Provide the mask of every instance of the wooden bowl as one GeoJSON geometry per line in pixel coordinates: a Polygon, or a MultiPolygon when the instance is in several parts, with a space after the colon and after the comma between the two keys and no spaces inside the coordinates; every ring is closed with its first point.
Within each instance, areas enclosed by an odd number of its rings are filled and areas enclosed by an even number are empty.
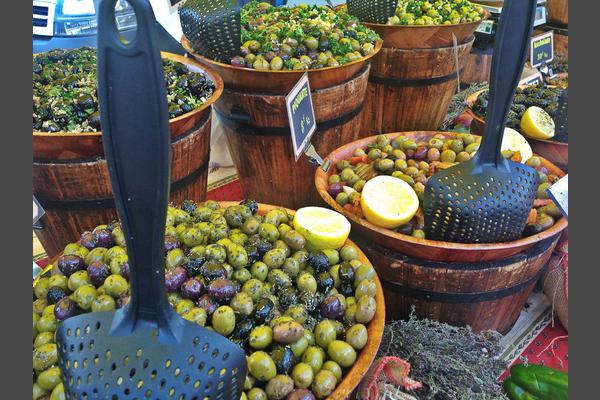
{"type": "MultiPolygon", "coordinates": [[[[526,138],[530,144],[533,152],[545,158],[563,170],[568,170],[568,143],[561,142],[550,140],[538,139],[527,137],[526,138]]],[[[471,125],[471,133],[478,135],[482,135],[485,127],[485,119],[474,111],[473,108],[478,96],[486,90],[478,91],[472,94],[465,99],[466,106],[465,110],[473,119],[471,125]]]]}
{"type": "MultiPolygon", "coordinates": [[[[384,41],[384,48],[414,49],[448,47],[453,45],[453,33],[456,38],[457,44],[462,44],[468,41],[483,20],[487,19],[491,14],[485,9],[484,14],[480,21],[467,23],[444,25],[391,25],[362,22],[364,25],[378,33],[384,41]]],[[[345,4],[338,7],[345,8],[345,4]]]]}
{"type": "MultiPolygon", "coordinates": [[[[328,398],[330,400],[338,400],[349,399],[364,377],[372,364],[377,354],[382,338],[385,321],[385,304],[382,286],[377,274],[373,277],[376,285],[376,291],[375,298],[377,306],[375,314],[372,320],[367,324],[368,338],[366,345],[358,354],[358,358],[354,364],[346,374],[335,390],[328,398]]],[[[62,253],[54,258],[37,278],[32,283],[34,288],[40,277],[50,273],[62,253]]],[[[358,251],[360,261],[364,264],[372,265],[365,255],[362,251],[355,243],[348,239],[346,243],[354,246],[358,251]]],[[[280,208],[276,206],[264,204],[259,204],[259,208],[258,213],[262,215],[273,209],[280,208]]],[[[239,204],[239,202],[225,201],[219,202],[223,208],[239,204]]],[[[296,211],[285,209],[292,216],[296,211]]]]}
{"type": "MultiPolygon", "coordinates": [[[[101,132],[84,132],[80,133],[60,132],[56,133],[33,131],[33,159],[38,160],[65,160],[84,159],[104,156],[101,132]]],[[[203,105],[192,111],[170,120],[169,124],[172,141],[179,136],[191,130],[206,114],[211,112],[211,105],[218,100],[222,93],[224,85],[222,79],[216,72],[205,66],[201,65],[192,59],[171,53],[161,52],[162,58],[182,63],[191,71],[205,73],[209,79],[215,83],[215,90],[212,96],[203,105]]]]}
{"type": "Polygon", "coordinates": [[[317,90],[333,86],[350,79],[357,75],[367,61],[378,53],[383,45],[379,40],[375,45],[374,53],[349,63],[334,67],[328,67],[304,71],[288,70],[273,71],[269,70],[265,71],[248,68],[237,67],[209,59],[195,52],[187,37],[182,36],[181,43],[185,50],[195,58],[199,63],[217,71],[224,81],[228,88],[261,93],[276,94],[289,92],[306,71],[308,74],[311,90],[317,90]]]}
{"type": "MultiPolygon", "coordinates": [[[[320,167],[315,174],[315,182],[318,193],[329,206],[346,216],[351,222],[354,231],[360,234],[367,239],[379,245],[415,258],[437,261],[450,262],[477,262],[490,261],[505,258],[521,252],[542,240],[558,234],[567,227],[567,221],[564,217],[559,220],[550,228],[538,234],[510,242],[482,244],[469,244],[448,242],[417,238],[380,227],[348,211],[339,205],[328,193],[328,178],[335,170],[334,166],[337,161],[349,159],[356,148],[366,148],[368,144],[375,142],[376,136],[363,138],[340,147],[328,155],[325,159],[333,162],[327,173],[320,167]]],[[[417,131],[415,132],[401,132],[391,133],[386,135],[390,140],[402,134],[415,142],[422,141],[427,141],[437,134],[441,134],[448,138],[455,138],[457,133],[451,132],[417,131]]],[[[564,173],[553,164],[542,158],[542,163],[551,173],[563,177],[564,173]]]]}

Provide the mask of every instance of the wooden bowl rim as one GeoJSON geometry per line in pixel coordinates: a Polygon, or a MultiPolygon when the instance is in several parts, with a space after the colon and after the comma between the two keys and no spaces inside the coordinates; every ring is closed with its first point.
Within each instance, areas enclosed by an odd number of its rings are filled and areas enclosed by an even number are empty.
{"type": "MultiPolygon", "coordinates": [[[[411,244],[415,244],[437,248],[462,251],[472,251],[475,249],[481,251],[488,251],[501,250],[531,245],[557,234],[568,226],[568,221],[564,216],[557,221],[552,227],[537,234],[509,242],[491,243],[481,243],[471,244],[448,242],[417,238],[399,233],[393,231],[373,224],[364,218],[360,218],[355,214],[348,211],[342,207],[329,195],[325,183],[329,174],[321,168],[317,168],[315,175],[315,185],[319,194],[324,201],[335,210],[341,213],[353,222],[384,236],[396,240],[411,244]]],[[[357,142],[374,142],[378,135],[374,135],[369,137],[365,137],[347,144],[336,149],[326,156],[325,160],[332,161],[331,169],[336,164],[333,156],[343,150],[352,149],[357,148],[357,142]]],[[[412,134],[424,134],[432,136],[439,133],[451,136],[456,136],[457,132],[427,131],[408,131],[404,132],[385,133],[388,138],[392,139],[399,135],[412,134]]],[[[550,165],[561,173],[561,177],[565,175],[563,171],[546,159],[540,157],[544,163],[550,165]]]]}
{"type": "MultiPolygon", "coordinates": [[[[485,124],[485,119],[474,111],[472,108],[480,94],[490,89],[483,89],[470,94],[465,100],[466,105],[465,110],[473,119],[477,120],[480,124],[485,124]]],[[[533,138],[525,136],[526,139],[538,142],[546,143],[550,145],[561,147],[568,147],[568,141],[567,143],[555,141],[544,139],[533,138]]],[[[520,87],[528,86],[526,85],[521,85],[520,87]]]]}
{"type": "Polygon", "coordinates": [[[312,74],[324,71],[330,71],[336,69],[342,69],[359,63],[363,63],[377,54],[381,49],[384,41],[380,39],[375,42],[374,52],[371,54],[360,58],[349,63],[344,64],[332,67],[326,67],[317,69],[299,70],[260,70],[244,67],[238,67],[228,64],[216,61],[203,56],[195,52],[188,39],[182,34],[181,43],[185,50],[195,58],[197,58],[210,65],[214,65],[225,69],[239,71],[244,71],[249,73],[264,74],[294,74],[301,75],[305,73],[312,74]]]}
{"type": "MultiPolygon", "coordinates": [[[[183,120],[186,120],[207,109],[219,99],[224,89],[224,84],[222,78],[214,70],[199,63],[192,58],[181,56],[177,54],[165,52],[161,52],[161,58],[163,58],[182,63],[188,67],[192,66],[201,70],[215,83],[215,90],[209,99],[199,107],[189,112],[169,120],[169,124],[173,124],[183,120]]],[[[102,137],[102,131],[92,132],[55,132],[33,131],[33,136],[38,137],[67,137],[71,138],[90,137],[102,137]]]]}
{"type": "MultiPolygon", "coordinates": [[[[359,385],[375,359],[381,343],[385,321],[385,301],[382,286],[375,268],[375,272],[374,279],[376,286],[375,300],[377,305],[375,314],[373,318],[367,325],[368,338],[365,347],[358,352],[358,357],[353,365],[336,387],[335,391],[327,398],[334,400],[346,399],[359,385]]],[[[33,281],[34,288],[40,278],[47,274],[53,267],[57,259],[63,254],[61,252],[51,260],[38,276],[33,281]]],[[[285,209],[290,215],[294,215],[296,211],[282,207],[259,203],[259,213],[265,213],[272,209],[285,209]]],[[[347,238],[346,244],[352,244],[358,251],[360,261],[373,267],[366,255],[355,242],[347,238]]],[[[220,207],[227,207],[239,204],[239,202],[231,201],[219,201],[220,207]]]]}

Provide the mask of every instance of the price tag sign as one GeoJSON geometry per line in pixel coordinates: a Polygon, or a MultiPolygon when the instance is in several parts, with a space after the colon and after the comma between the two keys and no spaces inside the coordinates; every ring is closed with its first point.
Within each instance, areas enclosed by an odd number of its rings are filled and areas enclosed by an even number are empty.
{"type": "Polygon", "coordinates": [[[44,209],[42,207],[35,197],[34,195],[33,197],[33,225],[35,225],[45,213],[44,209]]]}
{"type": "Polygon", "coordinates": [[[538,71],[535,72],[535,73],[522,79],[519,83],[519,86],[524,85],[538,85],[542,83],[543,79],[542,74],[538,71]]]}
{"type": "Polygon", "coordinates": [[[494,21],[492,20],[485,20],[480,23],[480,24],[476,30],[476,32],[477,32],[485,34],[490,34],[492,33],[494,21]]]}
{"type": "Polygon", "coordinates": [[[547,191],[552,199],[556,204],[563,214],[564,216],[568,218],[568,174],[563,177],[554,183],[547,191]]]}
{"type": "Polygon", "coordinates": [[[316,129],[316,124],[309,82],[307,73],[305,73],[286,97],[286,104],[290,126],[291,135],[296,162],[299,158],[309,144],[310,140],[316,129]]]}
{"type": "Polygon", "coordinates": [[[543,64],[548,63],[553,60],[553,32],[551,31],[531,38],[530,47],[530,61],[532,67],[537,67],[543,64]]]}

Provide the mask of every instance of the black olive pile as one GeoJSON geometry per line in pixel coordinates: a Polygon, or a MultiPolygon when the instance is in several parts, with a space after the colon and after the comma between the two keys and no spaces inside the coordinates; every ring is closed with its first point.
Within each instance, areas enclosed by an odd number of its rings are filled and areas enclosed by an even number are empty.
{"type": "MultiPolygon", "coordinates": [[[[47,132],[94,132],[100,130],[96,81],[96,50],[88,46],[76,49],[57,49],[33,56],[33,130],[47,132]]],[[[167,90],[169,117],[174,118],[197,108],[207,101],[215,90],[215,84],[202,73],[192,72],[183,64],[163,58],[163,67],[167,90]]]]}
{"type": "MultiPolygon", "coordinates": [[[[528,86],[523,88],[517,88],[510,109],[508,113],[506,126],[516,130],[520,131],[520,122],[523,115],[528,108],[532,106],[536,106],[545,110],[553,119],[558,109],[559,102],[563,89],[557,88],[553,88],[542,86],[528,86]]],[[[473,111],[480,116],[485,117],[487,110],[489,99],[489,91],[484,91],[478,97],[473,107],[473,111]]]]}
{"type": "MultiPolygon", "coordinates": [[[[306,239],[292,228],[292,218],[284,209],[275,209],[259,216],[257,202],[246,200],[237,205],[224,209],[212,200],[200,205],[190,201],[168,208],[165,235],[165,280],[169,302],[183,318],[209,328],[227,337],[246,351],[249,369],[241,399],[253,400],[306,399],[325,398],[331,394],[357,358],[357,354],[368,342],[367,326],[376,312],[374,268],[359,261],[357,249],[351,246],[311,252],[305,248],[306,239]]],[[[59,322],[81,313],[110,310],[121,307],[129,302],[129,268],[124,235],[117,221],[82,234],[79,242],[67,245],[49,274],[41,278],[34,286],[33,319],[33,399],[64,400],[54,335],[59,322]]]]}

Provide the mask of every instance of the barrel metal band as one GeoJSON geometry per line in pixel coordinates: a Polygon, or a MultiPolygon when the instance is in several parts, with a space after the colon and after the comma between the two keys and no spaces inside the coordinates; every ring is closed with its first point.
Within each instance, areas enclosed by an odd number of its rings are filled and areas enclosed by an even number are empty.
{"type": "MultiPolygon", "coordinates": [[[[44,209],[49,210],[82,211],[88,211],[100,209],[106,209],[115,208],[114,198],[85,199],[71,200],[58,200],[41,197],[36,196],[36,197],[44,209]]],[[[204,162],[198,168],[188,175],[176,181],[171,183],[170,188],[171,193],[181,190],[194,181],[205,172],[208,167],[210,159],[209,154],[204,162]]]]}
{"type": "MultiPolygon", "coordinates": [[[[403,87],[411,87],[428,86],[443,83],[452,80],[457,79],[458,75],[456,72],[451,73],[451,74],[438,77],[431,78],[409,79],[382,77],[376,76],[372,74],[369,77],[369,82],[379,84],[403,87]]],[[[460,73],[462,74],[464,68],[461,68],[460,73]]]]}
{"type": "Polygon", "coordinates": [[[548,266],[544,265],[539,272],[532,277],[514,286],[496,290],[484,292],[468,292],[464,293],[448,292],[440,292],[404,286],[400,284],[384,280],[381,280],[382,288],[406,295],[413,298],[446,303],[474,303],[497,300],[520,292],[527,287],[535,283],[543,274],[548,266]]]}
{"type": "MultiPolygon", "coordinates": [[[[223,120],[242,128],[244,134],[262,136],[290,136],[291,132],[289,126],[283,127],[275,127],[257,126],[238,118],[232,118],[222,113],[215,106],[214,110],[223,120]]],[[[364,106],[364,101],[357,108],[339,117],[316,123],[316,130],[327,130],[347,123],[360,114],[364,106]]]]}

